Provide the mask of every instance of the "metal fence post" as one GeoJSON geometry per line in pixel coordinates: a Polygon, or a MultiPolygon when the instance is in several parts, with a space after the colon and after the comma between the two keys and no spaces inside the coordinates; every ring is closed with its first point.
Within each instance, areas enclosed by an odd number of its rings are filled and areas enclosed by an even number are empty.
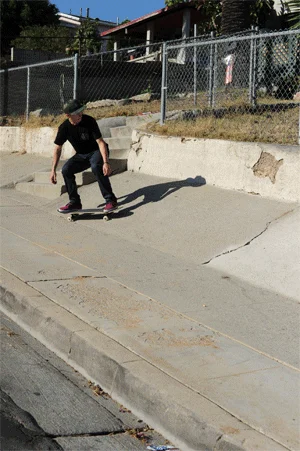
{"type": "MultiPolygon", "coordinates": [[[[251,99],[251,103],[252,107],[255,107],[257,103],[257,65],[258,67],[257,60],[257,38],[255,37],[253,41],[253,59],[252,78],[252,82],[251,99]]],[[[257,34],[259,29],[256,26],[255,30],[255,34],[257,34]]]]}
{"type": "Polygon", "coordinates": [[[1,116],[5,116],[8,115],[8,99],[9,101],[8,92],[8,69],[6,68],[3,73],[3,83],[1,87],[3,94],[3,101],[1,102],[0,109],[1,116]]]}
{"type": "Polygon", "coordinates": [[[194,105],[198,104],[197,103],[197,49],[196,44],[197,30],[197,26],[195,23],[194,28],[194,67],[194,105]]]}
{"type": "Polygon", "coordinates": [[[160,125],[163,125],[165,121],[166,115],[166,105],[167,87],[166,82],[167,84],[167,56],[166,43],[164,42],[162,46],[162,73],[161,94],[161,114],[160,125]]]}
{"type": "Polygon", "coordinates": [[[298,143],[300,146],[300,102],[299,104],[299,121],[298,136],[298,143]]]}
{"type": "Polygon", "coordinates": [[[218,55],[218,46],[217,41],[214,46],[214,58],[213,77],[212,96],[212,106],[213,108],[216,106],[215,103],[215,94],[217,85],[218,67],[217,61],[218,55]]]}
{"type": "MultiPolygon", "coordinates": [[[[213,87],[214,63],[214,44],[210,44],[210,48],[209,65],[209,91],[208,95],[209,103],[209,107],[211,108],[213,104],[213,87]]],[[[212,31],[211,33],[211,37],[213,40],[214,36],[214,34],[212,31]]]]}
{"type": "Polygon", "coordinates": [[[73,94],[73,98],[76,99],[77,99],[78,95],[78,54],[77,52],[74,56],[74,79],[73,94]]]}
{"type": "Polygon", "coordinates": [[[253,29],[254,31],[254,26],[251,27],[252,31],[251,33],[250,50],[250,56],[249,75],[249,103],[252,104],[253,98],[253,78],[254,56],[254,40],[253,38],[254,34],[253,29]]]}
{"type": "Polygon", "coordinates": [[[28,66],[27,71],[27,83],[26,100],[26,121],[30,120],[29,119],[29,111],[30,93],[30,69],[28,66]]]}

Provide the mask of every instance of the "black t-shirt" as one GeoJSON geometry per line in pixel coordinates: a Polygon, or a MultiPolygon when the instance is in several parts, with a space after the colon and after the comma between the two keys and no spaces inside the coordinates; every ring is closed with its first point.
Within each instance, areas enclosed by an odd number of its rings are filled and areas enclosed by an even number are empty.
{"type": "Polygon", "coordinates": [[[98,139],[102,137],[99,127],[96,121],[93,117],[86,115],[82,115],[81,121],[76,125],[71,124],[68,119],[63,122],[59,127],[54,143],[61,146],[67,141],[69,141],[77,153],[86,154],[95,150],[99,149],[96,139],[98,139]]]}

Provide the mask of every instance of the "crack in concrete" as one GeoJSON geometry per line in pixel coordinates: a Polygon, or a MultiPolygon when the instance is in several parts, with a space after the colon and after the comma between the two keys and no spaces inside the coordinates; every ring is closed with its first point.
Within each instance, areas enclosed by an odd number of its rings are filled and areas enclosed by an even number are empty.
{"type": "MultiPolygon", "coordinates": [[[[126,428],[120,428],[120,430],[113,431],[95,432],[91,432],[75,434],[68,434],[52,435],[48,435],[46,436],[53,439],[66,438],[80,438],[95,437],[99,436],[100,437],[107,436],[122,435],[126,434],[126,428]]],[[[141,430],[142,432],[142,427],[141,430]]]]}
{"type": "Polygon", "coordinates": [[[73,281],[77,279],[107,279],[107,276],[73,276],[75,277],[65,278],[54,278],[31,280],[27,280],[23,283],[29,284],[31,283],[50,282],[56,282],[73,281]]]}
{"type": "Polygon", "coordinates": [[[235,248],[219,254],[213,257],[209,260],[205,262],[202,263],[202,265],[206,265],[210,263],[213,260],[224,255],[229,254],[238,250],[249,245],[256,239],[261,236],[261,235],[267,231],[270,225],[273,221],[269,221],[266,226],[260,233],[255,236],[250,240],[244,244],[235,248]]]}
{"type": "Polygon", "coordinates": [[[255,240],[265,233],[268,229],[271,224],[277,221],[288,214],[293,212],[295,210],[289,210],[278,217],[268,222],[267,223],[264,229],[247,242],[244,244],[233,249],[224,252],[217,255],[213,257],[209,260],[205,262],[202,263],[202,265],[206,265],[210,263],[213,260],[224,255],[229,254],[249,245],[255,240]]]}
{"type": "Polygon", "coordinates": [[[213,451],[217,451],[219,442],[220,442],[223,437],[223,434],[221,434],[221,435],[217,437],[214,448],[213,447],[213,451]]]}

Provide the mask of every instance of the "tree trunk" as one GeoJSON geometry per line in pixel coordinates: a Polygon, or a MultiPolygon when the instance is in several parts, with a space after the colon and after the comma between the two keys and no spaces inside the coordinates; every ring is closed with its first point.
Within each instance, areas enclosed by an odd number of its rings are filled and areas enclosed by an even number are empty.
{"type": "Polygon", "coordinates": [[[222,5],[222,12],[221,33],[226,35],[236,33],[240,31],[245,30],[250,28],[250,7],[254,0],[223,0],[222,5]]]}
{"type": "MultiPolygon", "coordinates": [[[[251,6],[255,0],[223,0],[222,5],[221,35],[232,35],[241,31],[250,29],[250,10],[251,6]]],[[[226,81],[227,86],[233,86],[243,88],[247,87],[249,76],[249,68],[250,42],[237,42],[233,41],[224,46],[224,56],[233,55],[234,62],[231,71],[231,82],[226,81]]]]}

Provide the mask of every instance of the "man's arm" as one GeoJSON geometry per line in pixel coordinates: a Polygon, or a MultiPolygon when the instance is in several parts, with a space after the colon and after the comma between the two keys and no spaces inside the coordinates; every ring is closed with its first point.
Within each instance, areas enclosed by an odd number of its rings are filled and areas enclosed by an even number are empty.
{"type": "Polygon", "coordinates": [[[103,162],[103,174],[107,176],[111,175],[112,172],[110,164],[107,150],[107,146],[103,138],[99,138],[96,140],[99,147],[100,152],[102,156],[103,162]]]}
{"type": "Polygon", "coordinates": [[[56,145],[54,151],[53,158],[53,162],[50,178],[51,183],[56,184],[57,182],[56,169],[60,159],[62,150],[62,146],[58,145],[56,145]]]}

